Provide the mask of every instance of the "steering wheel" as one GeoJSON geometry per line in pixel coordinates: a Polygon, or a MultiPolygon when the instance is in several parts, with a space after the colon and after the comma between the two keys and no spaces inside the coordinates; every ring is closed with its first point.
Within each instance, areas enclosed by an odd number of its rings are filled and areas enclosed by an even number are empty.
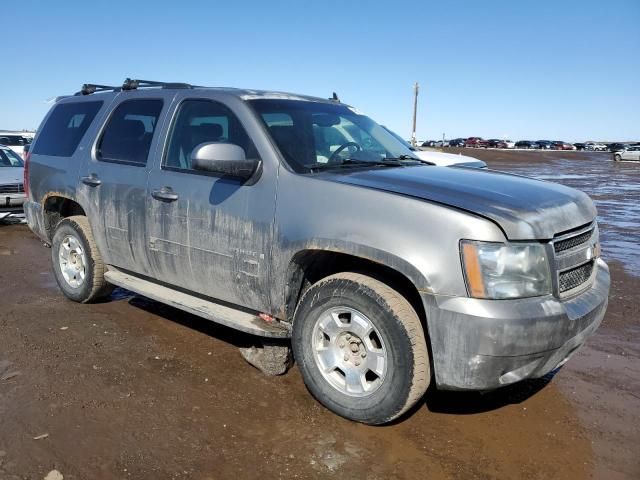
{"type": "Polygon", "coordinates": [[[327,162],[327,163],[331,163],[335,161],[336,157],[345,149],[351,146],[356,147],[358,152],[359,151],[363,149],[362,148],[358,143],[350,141],[345,143],[332,153],[327,162]]]}

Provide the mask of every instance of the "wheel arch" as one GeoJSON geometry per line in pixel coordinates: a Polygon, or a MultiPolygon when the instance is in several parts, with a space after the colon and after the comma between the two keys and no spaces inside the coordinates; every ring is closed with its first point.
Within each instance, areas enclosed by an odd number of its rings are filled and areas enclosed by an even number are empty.
{"type": "Polygon", "coordinates": [[[383,254],[387,262],[376,256],[365,256],[350,252],[335,249],[317,248],[310,248],[298,251],[291,259],[287,269],[287,281],[284,293],[284,316],[288,321],[292,321],[298,303],[302,296],[309,287],[323,278],[341,272],[353,272],[365,274],[386,284],[404,296],[409,302],[420,318],[426,336],[427,334],[426,315],[420,292],[430,290],[428,281],[416,268],[404,260],[391,254],[383,254]]]}
{"type": "Polygon", "coordinates": [[[86,216],[85,210],[76,199],[64,193],[58,192],[49,192],[43,198],[41,203],[43,215],[45,232],[49,241],[51,241],[56,227],[61,220],[68,217],[79,215],[86,216]]]}

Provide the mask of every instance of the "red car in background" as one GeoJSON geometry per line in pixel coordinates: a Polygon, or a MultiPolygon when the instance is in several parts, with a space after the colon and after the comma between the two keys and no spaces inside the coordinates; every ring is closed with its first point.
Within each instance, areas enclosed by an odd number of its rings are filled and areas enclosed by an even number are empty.
{"type": "Polygon", "coordinates": [[[576,150],[576,147],[572,144],[566,142],[560,141],[556,141],[552,142],[553,149],[564,150],[576,150]]]}
{"type": "Polygon", "coordinates": [[[482,138],[480,137],[470,137],[464,142],[464,147],[469,148],[485,148],[488,146],[488,142],[482,138]]]}

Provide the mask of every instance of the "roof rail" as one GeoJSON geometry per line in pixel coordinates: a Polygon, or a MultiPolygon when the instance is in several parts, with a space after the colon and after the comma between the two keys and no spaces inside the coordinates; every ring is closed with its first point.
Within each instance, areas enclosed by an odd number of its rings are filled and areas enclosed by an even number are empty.
{"type": "Polygon", "coordinates": [[[104,85],[92,84],[83,84],[80,91],[79,91],[74,94],[75,96],[84,95],[89,95],[96,92],[105,91],[115,91],[120,90],[120,87],[108,86],[104,85]]]}
{"type": "Polygon", "coordinates": [[[165,82],[145,80],[135,79],[126,78],[122,86],[122,90],[133,90],[137,89],[141,87],[150,87],[173,88],[173,89],[180,88],[194,88],[194,86],[190,84],[186,83],[174,82],[165,82]]]}
{"type": "Polygon", "coordinates": [[[83,84],[81,90],[75,93],[74,96],[85,95],[89,95],[97,92],[108,91],[114,91],[112,92],[137,90],[138,88],[149,87],[154,87],[180,89],[194,88],[195,86],[187,83],[173,82],[166,82],[143,80],[126,78],[122,85],[123,86],[111,86],[95,84],[83,84]]]}

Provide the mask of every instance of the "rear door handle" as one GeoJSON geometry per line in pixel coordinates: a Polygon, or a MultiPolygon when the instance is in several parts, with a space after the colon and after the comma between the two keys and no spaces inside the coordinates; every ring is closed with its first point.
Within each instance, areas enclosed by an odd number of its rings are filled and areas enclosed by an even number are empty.
{"type": "Polygon", "coordinates": [[[158,200],[166,202],[171,202],[175,201],[179,198],[177,193],[176,193],[169,187],[165,186],[157,190],[152,191],[152,197],[158,200]]]}
{"type": "Polygon", "coordinates": [[[98,186],[102,183],[100,179],[94,174],[91,174],[91,175],[83,177],[81,179],[84,184],[94,187],[98,186]]]}

